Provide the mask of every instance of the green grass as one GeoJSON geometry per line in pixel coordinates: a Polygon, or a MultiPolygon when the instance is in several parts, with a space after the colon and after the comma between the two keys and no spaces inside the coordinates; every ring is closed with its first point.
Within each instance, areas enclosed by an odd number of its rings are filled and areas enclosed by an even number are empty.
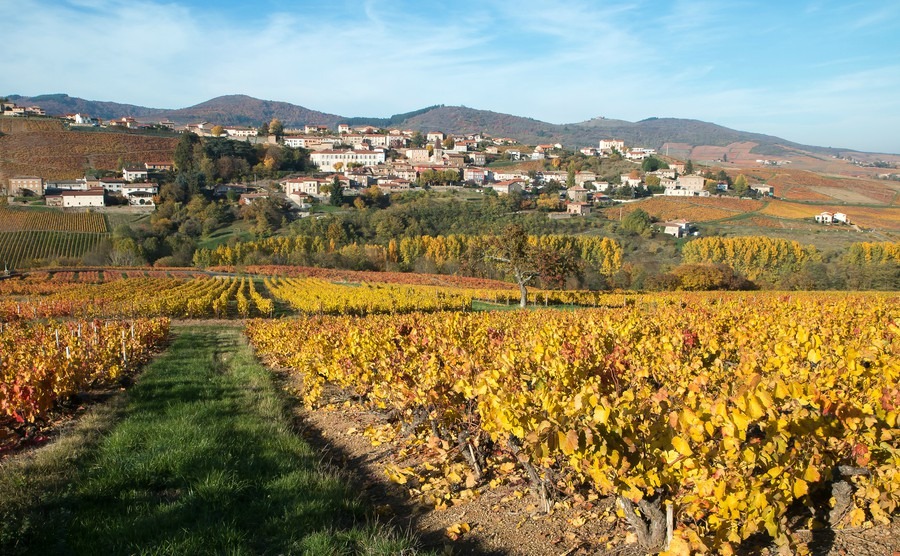
{"type": "Polygon", "coordinates": [[[198,248],[212,249],[225,244],[233,238],[242,242],[252,241],[254,237],[247,227],[246,223],[242,221],[236,221],[228,226],[215,231],[209,235],[202,238],[198,244],[198,248]]]}
{"type": "Polygon", "coordinates": [[[311,213],[318,214],[332,214],[344,211],[342,207],[321,203],[323,204],[319,204],[313,205],[311,209],[311,213]]]}
{"type": "Polygon", "coordinates": [[[30,461],[4,465],[0,473],[0,554],[394,554],[412,548],[412,541],[368,521],[366,505],[353,493],[345,477],[320,461],[321,455],[292,431],[289,419],[269,373],[256,361],[236,327],[190,327],[179,329],[169,350],[148,367],[133,389],[119,401],[104,407],[83,435],[65,441],[63,451],[48,448],[30,461]]]}

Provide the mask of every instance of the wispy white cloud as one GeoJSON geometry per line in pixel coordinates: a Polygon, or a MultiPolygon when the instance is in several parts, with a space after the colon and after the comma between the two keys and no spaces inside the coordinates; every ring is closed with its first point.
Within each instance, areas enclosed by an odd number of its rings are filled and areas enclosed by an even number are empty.
{"type": "Polygon", "coordinates": [[[900,151],[893,132],[900,124],[896,91],[900,86],[900,61],[883,49],[899,43],[880,21],[897,21],[892,5],[874,12],[825,0],[787,7],[703,0],[606,2],[527,0],[492,3],[462,0],[432,5],[407,2],[337,2],[325,9],[313,1],[297,8],[284,4],[275,12],[244,17],[195,0],[31,0],[31,10],[5,10],[0,26],[6,50],[0,58],[0,94],[64,92],[82,97],[164,107],[184,107],[222,94],[243,93],[345,115],[389,115],[436,103],[459,104],[561,123],[582,121],[598,115],[636,120],[652,115],[690,117],[810,143],[812,131],[824,143],[841,143],[826,137],[829,124],[836,139],[858,135],[900,151]],[[845,41],[838,49],[827,43],[812,49],[809,41],[834,30],[835,20],[857,23],[859,32],[879,38],[881,51],[874,53],[863,42],[845,41]]]}

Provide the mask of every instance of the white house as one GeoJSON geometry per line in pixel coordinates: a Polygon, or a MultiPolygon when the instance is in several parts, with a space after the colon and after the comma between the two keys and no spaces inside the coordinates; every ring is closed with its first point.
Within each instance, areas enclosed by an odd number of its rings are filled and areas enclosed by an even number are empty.
{"type": "Polygon", "coordinates": [[[61,195],[63,208],[101,207],[105,207],[105,198],[103,189],[96,188],[85,191],[63,191],[61,195]]]}
{"type": "Polygon", "coordinates": [[[637,187],[641,185],[642,181],[640,177],[636,178],[632,178],[627,174],[621,174],[620,177],[621,184],[623,187],[626,186],[637,187]]]}
{"type": "Polygon", "coordinates": [[[285,194],[289,197],[297,197],[300,195],[305,195],[315,197],[324,197],[323,187],[330,182],[322,178],[306,177],[300,178],[291,178],[281,181],[280,184],[284,189],[285,194]]]}
{"type": "Polygon", "coordinates": [[[829,212],[821,212],[820,214],[815,216],[815,221],[818,223],[831,224],[833,221],[833,213],[829,212]]]}
{"type": "Polygon", "coordinates": [[[123,179],[128,182],[145,181],[148,177],[148,171],[145,167],[141,167],[136,166],[132,167],[127,167],[123,168],[123,179]]]}
{"type": "Polygon", "coordinates": [[[463,169],[463,181],[471,181],[479,185],[491,179],[491,173],[489,169],[478,167],[469,167],[463,169]]]}
{"type": "Polygon", "coordinates": [[[383,164],[386,160],[384,151],[379,149],[372,150],[329,150],[317,151],[310,154],[311,161],[318,166],[320,170],[327,172],[332,172],[336,171],[335,164],[340,163],[344,167],[351,163],[360,164],[364,166],[373,166],[379,164],[383,164]]]}
{"type": "Polygon", "coordinates": [[[119,193],[122,191],[122,187],[128,183],[126,180],[118,178],[101,178],[98,182],[99,187],[101,187],[106,191],[119,193]]]}
{"type": "Polygon", "coordinates": [[[613,152],[613,150],[623,153],[625,150],[625,144],[623,140],[613,139],[605,139],[599,141],[599,145],[598,150],[602,153],[607,154],[613,152]]]}
{"type": "Polygon", "coordinates": [[[657,225],[662,229],[663,233],[679,238],[688,234],[690,230],[690,223],[685,220],[677,220],[668,222],[657,225]]]}
{"type": "Polygon", "coordinates": [[[335,145],[340,144],[340,139],[332,137],[310,136],[304,136],[287,136],[283,137],[283,142],[285,146],[296,148],[304,148],[310,150],[322,150],[333,149],[335,145]]]}
{"type": "Polygon", "coordinates": [[[752,184],[748,187],[754,191],[761,195],[766,195],[771,196],[774,192],[773,186],[764,184],[752,184]]]}
{"type": "Polygon", "coordinates": [[[237,126],[230,126],[225,128],[226,134],[230,137],[244,138],[249,137],[254,137],[258,136],[258,129],[249,127],[237,126]]]}

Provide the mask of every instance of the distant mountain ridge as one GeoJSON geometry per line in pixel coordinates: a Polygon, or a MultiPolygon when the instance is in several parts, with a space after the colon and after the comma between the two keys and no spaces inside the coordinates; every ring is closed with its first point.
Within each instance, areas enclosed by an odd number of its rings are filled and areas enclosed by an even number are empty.
{"type": "Polygon", "coordinates": [[[672,118],[650,118],[637,122],[600,118],[578,123],[553,124],[529,118],[459,106],[438,105],[386,118],[348,117],[313,110],[286,102],[262,100],[245,95],[229,95],[217,97],[194,106],[178,109],[158,109],[112,102],[92,101],[60,94],[31,97],[9,95],[12,101],[21,104],[41,106],[51,115],[80,112],[104,119],[115,119],[126,116],[142,119],[170,120],[179,124],[207,121],[224,125],[257,126],[276,117],[288,128],[316,124],[334,127],[338,124],[388,126],[423,131],[441,131],[453,134],[483,132],[495,137],[510,137],[526,144],[545,144],[560,143],[569,148],[595,146],[601,138],[616,138],[624,140],[626,144],[661,149],[665,143],[680,143],[695,146],[724,146],[740,142],[753,142],[759,144],[752,151],[761,155],[783,155],[795,149],[829,155],[851,150],[804,145],[763,134],[735,130],[711,123],[697,120],[672,118]]]}

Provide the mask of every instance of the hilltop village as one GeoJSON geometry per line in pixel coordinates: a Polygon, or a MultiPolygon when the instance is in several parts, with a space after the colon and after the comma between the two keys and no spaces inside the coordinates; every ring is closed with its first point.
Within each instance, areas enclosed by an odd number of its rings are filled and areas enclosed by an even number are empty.
{"type": "MultiPolygon", "coordinates": [[[[130,116],[103,121],[82,113],[62,115],[67,127],[74,130],[92,129],[172,133],[218,140],[228,139],[251,145],[263,155],[256,167],[240,166],[233,171],[207,171],[204,185],[218,198],[234,198],[242,206],[273,195],[283,196],[290,211],[301,217],[310,215],[310,209],[319,203],[350,204],[373,187],[382,195],[435,188],[473,188],[481,192],[520,196],[533,200],[523,206],[546,211],[550,218],[585,216],[616,201],[626,201],[654,195],[693,197],[728,194],[740,196],[771,195],[773,188],[763,183],[749,183],[742,175],[734,182],[724,171],[715,175],[690,163],[659,156],[655,149],[626,144],[623,140],[605,138],[593,146],[568,151],[560,143],[526,146],[509,137],[492,137],[485,133],[449,134],[439,131],[420,132],[415,130],[339,124],[336,128],[315,124],[287,130],[277,119],[257,127],[233,126],[204,122],[180,126],[171,121],[142,122],[130,116]],[[289,167],[278,168],[283,157],[267,147],[301,150],[309,163],[302,172],[291,172],[289,167]]],[[[178,169],[175,160],[146,160],[142,162],[122,162],[117,169],[105,169],[82,178],[61,180],[37,175],[9,177],[6,192],[9,198],[43,197],[48,206],[80,209],[122,205],[152,209],[158,202],[162,183],[173,178],[178,169]]],[[[47,116],[41,108],[2,104],[4,116],[47,116]]],[[[679,237],[690,225],[682,220],[675,225],[661,229],[679,237]]]]}

